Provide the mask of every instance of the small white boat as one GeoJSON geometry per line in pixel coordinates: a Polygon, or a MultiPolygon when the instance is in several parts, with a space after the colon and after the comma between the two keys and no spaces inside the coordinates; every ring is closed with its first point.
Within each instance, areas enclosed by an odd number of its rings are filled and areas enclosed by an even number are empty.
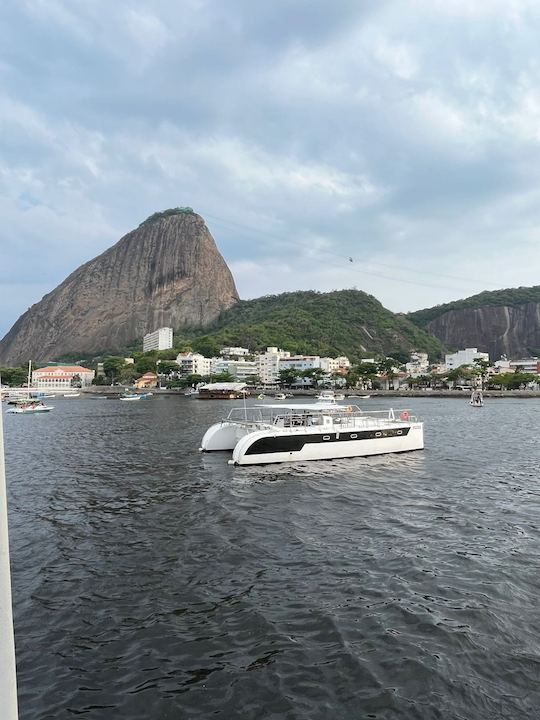
{"type": "Polygon", "coordinates": [[[78,392],[74,392],[72,393],[67,393],[63,394],[63,397],[66,398],[75,398],[80,397],[80,393],[78,392]]]}
{"type": "Polygon", "coordinates": [[[11,408],[7,410],[8,413],[13,414],[32,414],[50,412],[54,406],[47,406],[40,400],[28,399],[30,400],[22,400],[17,403],[11,408]]]}
{"type": "Polygon", "coordinates": [[[335,403],[338,401],[346,399],[344,394],[337,394],[332,390],[323,390],[316,396],[317,402],[330,403],[335,403]]]}
{"type": "MultiPolygon", "coordinates": [[[[45,413],[52,410],[54,406],[48,406],[44,404],[40,397],[34,398],[30,396],[31,376],[31,360],[28,365],[27,393],[26,397],[20,397],[10,402],[14,406],[6,411],[11,414],[32,414],[45,413]]],[[[45,395],[42,392],[41,395],[45,395]]]]}
{"type": "Polygon", "coordinates": [[[232,409],[227,418],[211,426],[203,437],[200,450],[205,452],[218,451],[232,451],[231,465],[244,465],[358,457],[424,449],[423,424],[407,410],[397,411],[392,410],[364,413],[357,407],[318,402],[309,404],[271,405],[232,409]]]}
{"type": "Polygon", "coordinates": [[[273,397],[277,400],[285,400],[287,396],[283,393],[278,393],[273,397]]]}
{"type": "Polygon", "coordinates": [[[145,393],[127,393],[121,396],[120,395],[120,400],[125,401],[137,401],[141,400],[146,399],[152,396],[152,392],[147,392],[145,393]]]}
{"type": "Polygon", "coordinates": [[[484,402],[483,397],[481,390],[476,389],[472,392],[469,404],[474,407],[483,407],[484,402]]]}

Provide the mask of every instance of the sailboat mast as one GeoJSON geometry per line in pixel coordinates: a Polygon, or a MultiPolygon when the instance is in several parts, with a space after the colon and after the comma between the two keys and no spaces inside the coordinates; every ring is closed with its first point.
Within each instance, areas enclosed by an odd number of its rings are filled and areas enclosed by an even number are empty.
{"type": "Polygon", "coordinates": [[[28,399],[30,399],[30,395],[31,377],[31,360],[30,360],[28,365],[28,369],[27,388],[27,393],[28,399]]]}

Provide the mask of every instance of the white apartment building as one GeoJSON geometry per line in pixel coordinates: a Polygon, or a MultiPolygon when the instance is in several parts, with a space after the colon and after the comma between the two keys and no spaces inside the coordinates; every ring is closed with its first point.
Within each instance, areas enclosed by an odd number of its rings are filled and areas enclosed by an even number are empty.
{"type": "Polygon", "coordinates": [[[205,357],[199,353],[185,352],[178,355],[175,362],[179,365],[179,371],[182,376],[195,374],[203,376],[211,375],[213,359],[205,357]]]}
{"type": "Polygon", "coordinates": [[[281,359],[285,359],[290,357],[290,352],[282,350],[274,346],[267,347],[265,352],[257,356],[256,360],[258,364],[258,374],[261,380],[261,383],[265,385],[273,385],[277,383],[279,376],[279,363],[281,359]]]}
{"type": "Polygon", "coordinates": [[[428,353],[412,352],[410,356],[410,361],[405,364],[406,371],[408,375],[414,378],[428,373],[429,368],[428,353]]]}
{"type": "Polygon", "coordinates": [[[339,356],[341,357],[333,358],[328,357],[326,358],[321,358],[320,362],[320,366],[323,370],[329,374],[336,372],[344,371],[344,375],[351,365],[349,359],[345,356],[339,356]]]}
{"type": "MultiPolygon", "coordinates": [[[[321,368],[321,360],[320,356],[310,356],[299,355],[295,356],[280,359],[279,364],[279,370],[292,369],[298,370],[299,373],[305,370],[319,368],[321,368]]],[[[297,384],[310,385],[312,381],[308,378],[297,377],[297,384]]]]}
{"type": "Polygon", "coordinates": [[[68,390],[72,388],[72,380],[77,384],[79,379],[82,388],[90,386],[95,375],[95,371],[79,366],[75,366],[59,365],[57,366],[49,366],[32,371],[32,387],[39,390],[68,390]]]}
{"type": "Polygon", "coordinates": [[[258,362],[255,360],[251,361],[245,360],[231,360],[223,358],[213,358],[212,360],[211,373],[216,374],[226,372],[230,373],[237,381],[247,381],[251,378],[258,376],[258,362]]]}
{"type": "Polygon", "coordinates": [[[143,352],[147,352],[151,350],[165,350],[173,347],[173,330],[169,327],[162,327],[155,331],[145,335],[143,339],[143,352]]]}
{"type": "Polygon", "coordinates": [[[479,352],[477,348],[467,348],[454,353],[445,355],[445,365],[447,370],[452,370],[464,365],[472,365],[476,359],[489,361],[489,353],[479,352]]]}
{"type": "Polygon", "coordinates": [[[250,350],[246,348],[238,347],[225,347],[220,350],[220,356],[235,357],[241,357],[245,356],[250,355],[250,350]]]}

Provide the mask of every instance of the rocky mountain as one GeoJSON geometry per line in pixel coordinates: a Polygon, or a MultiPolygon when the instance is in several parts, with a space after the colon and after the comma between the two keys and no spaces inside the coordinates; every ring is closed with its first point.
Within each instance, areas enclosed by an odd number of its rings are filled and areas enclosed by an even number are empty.
{"type": "Polygon", "coordinates": [[[261,350],[268,346],[277,346],[293,352],[326,356],[346,355],[352,360],[398,352],[407,355],[411,349],[428,352],[432,358],[441,357],[445,350],[443,344],[419,328],[403,315],[397,315],[386,309],[376,298],[361,291],[352,289],[325,293],[306,291],[284,293],[240,302],[224,312],[212,327],[204,331],[196,330],[185,333],[186,344],[208,355],[217,354],[222,346],[244,346],[254,350],[261,350]]]}
{"type": "Polygon", "coordinates": [[[78,268],[55,289],[24,313],[0,342],[0,364],[15,365],[32,359],[47,361],[75,352],[85,353],[121,349],[134,340],[162,326],[170,326],[176,329],[189,326],[208,326],[225,310],[239,301],[233,278],[202,218],[189,208],[178,208],[153,215],[102,254],[78,268]]]}
{"type": "Polygon", "coordinates": [[[540,286],[534,286],[488,292],[484,292],[466,299],[411,313],[408,316],[412,321],[450,347],[455,348],[475,347],[489,353],[491,359],[495,360],[504,354],[510,359],[517,359],[521,357],[540,354],[540,286]]]}

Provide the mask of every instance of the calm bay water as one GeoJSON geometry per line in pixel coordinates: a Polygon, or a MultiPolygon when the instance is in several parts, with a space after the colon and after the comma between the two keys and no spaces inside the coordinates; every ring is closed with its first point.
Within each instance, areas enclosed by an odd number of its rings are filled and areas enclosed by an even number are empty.
{"type": "MultiPolygon", "coordinates": [[[[412,399],[406,403],[426,421],[426,451],[408,455],[250,468],[230,468],[226,455],[202,455],[197,452],[204,429],[233,405],[175,397],[157,397],[141,403],[58,399],[50,416],[4,416],[21,720],[67,719],[77,715],[93,720],[181,719],[271,720],[538,718],[540,705],[540,400],[488,400],[482,409],[471,408],[466,400],[412,399]]],[[[365,409],[387,407],[388,401],[366,400],[365,409]]]]}

